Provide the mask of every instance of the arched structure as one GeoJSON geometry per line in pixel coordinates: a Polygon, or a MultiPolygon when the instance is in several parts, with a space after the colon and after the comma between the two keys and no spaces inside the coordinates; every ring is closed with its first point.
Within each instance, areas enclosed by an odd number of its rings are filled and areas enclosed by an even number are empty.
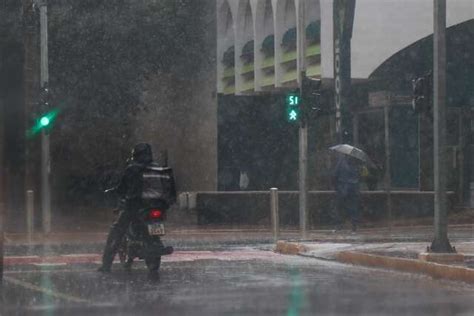
{"type": "Polygon", "coordinates": [[[274,47],[274,31],[273,8],[271,0],[267,0],[263,1],[258,1],[256,5],[255,14],[255,43],[254,47],[255,69],[255,91],[261,91],[266,87],[273,87],[275,78],[274,63],[275,48],[274,47]]]}
{"type": "Polygon", "coordinates": [[[252,8],[249,0],[240,0],[239,3],[237,19],[237,28],[235,46],[236,55],[235,53],[236,77],[236,94],[240,94],[252,92],[254,91],[254,18],[252,12],[252,8]]]}
{"type": "MultiPolygon", "coordinates": [[[[218,19],[217,24],[218,57],[221,58],[229,47],[229,43],[233,41],[234,53],[234,67],[232,71],[218,62],[218,92],[226,94],[248,94],[283,87],[296,87],[297,70],[296,25],[297,17],[296,10],[301,0],[217,0],[218,19]],[[231,41],[228,32],[228,26],[230,20],[234,29],[234,36],[231,41]],[[229,85],[232,74],[234,75],[234,87],[229,85]]],[[[308,43],[307,61],[309,74],[313,76],[320,76],[320,42],[319,38],[308,43]]],[[[306,0],[305,18],[307,27],[320,29],[320,0],[306,0]]],[[[308,37],[308,31],[306,27],[304,36],[308,37]]],[[[313,34],[319,35],[319,31],[313,34]]]]}
{"type": "Polygon", "coordinates": [[[235,30],[232,10],[227,0],[218,1],[217,14],[217,26],[220,31],[218,32],[217,51],[217,84],[218,92],[223,93],[235,93],[235,87],[235,30]]]}

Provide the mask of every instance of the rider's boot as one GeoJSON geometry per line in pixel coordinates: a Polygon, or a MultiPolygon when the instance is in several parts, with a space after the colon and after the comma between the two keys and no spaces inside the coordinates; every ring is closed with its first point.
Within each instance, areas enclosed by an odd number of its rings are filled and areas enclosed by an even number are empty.
{"type": "Polygon", "coordinates": [[[118,244],[121,238],[120,230],[116,227],[112,226],[109,235],[107,239],[102,258],[102,266],[98,268],[98,272],[110,272],[116,252],[117,252],[118,244]]]}
{"type": "Polygon", "coordinates": [[[124,265],[124,267],[125,271],[130,272],[132,267],[133,261],[133,259],[132,258],[128,258],[124,265]]]}

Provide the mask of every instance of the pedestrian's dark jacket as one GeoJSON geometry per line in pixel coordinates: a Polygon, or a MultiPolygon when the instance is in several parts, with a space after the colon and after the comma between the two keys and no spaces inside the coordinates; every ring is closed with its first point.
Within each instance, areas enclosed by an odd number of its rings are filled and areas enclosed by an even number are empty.
{"type": "Polygon", "coordinates": [[[359,195],[360,168],[360,164],[350,157],[342,156],[338,161],[336,167],[334,171],[334,182],[336,193],[339,198],[345,198],[350,196],[359,195]]]}
{"type": "Polygon", "coordinates": [[[360,166],[348,157],[342,156],[338,161],[334,173],[334,179],[336,183],[341,183],[358,184],[360,180],[360,166]]]}

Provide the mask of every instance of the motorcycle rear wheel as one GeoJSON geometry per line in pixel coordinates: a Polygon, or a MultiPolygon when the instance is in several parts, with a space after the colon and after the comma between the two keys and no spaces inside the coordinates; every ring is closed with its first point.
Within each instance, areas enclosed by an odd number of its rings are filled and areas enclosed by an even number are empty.
{"type": "Polygon", "coordinates": [[[161,256],[157,256],[159,257],[149,257],[145,258],[145,262],[149,271],[149,272],[154,273],[158,272],[159,269],[161,264],[161,256]]]}

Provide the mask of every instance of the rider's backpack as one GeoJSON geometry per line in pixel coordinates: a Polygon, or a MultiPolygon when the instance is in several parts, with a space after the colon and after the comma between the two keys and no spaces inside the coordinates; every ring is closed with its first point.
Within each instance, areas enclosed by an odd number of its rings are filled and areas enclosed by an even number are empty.
{"type": "Polygon", "coordinates": [[[176,202],[176,192],[173,172],[172,168],[168,167],[160,167],[156,165],[147,166],[143,172],[143,181],[142,198],[145,202],[149,202],[159,200],[166,201],[170,205],[176,202]]]}

